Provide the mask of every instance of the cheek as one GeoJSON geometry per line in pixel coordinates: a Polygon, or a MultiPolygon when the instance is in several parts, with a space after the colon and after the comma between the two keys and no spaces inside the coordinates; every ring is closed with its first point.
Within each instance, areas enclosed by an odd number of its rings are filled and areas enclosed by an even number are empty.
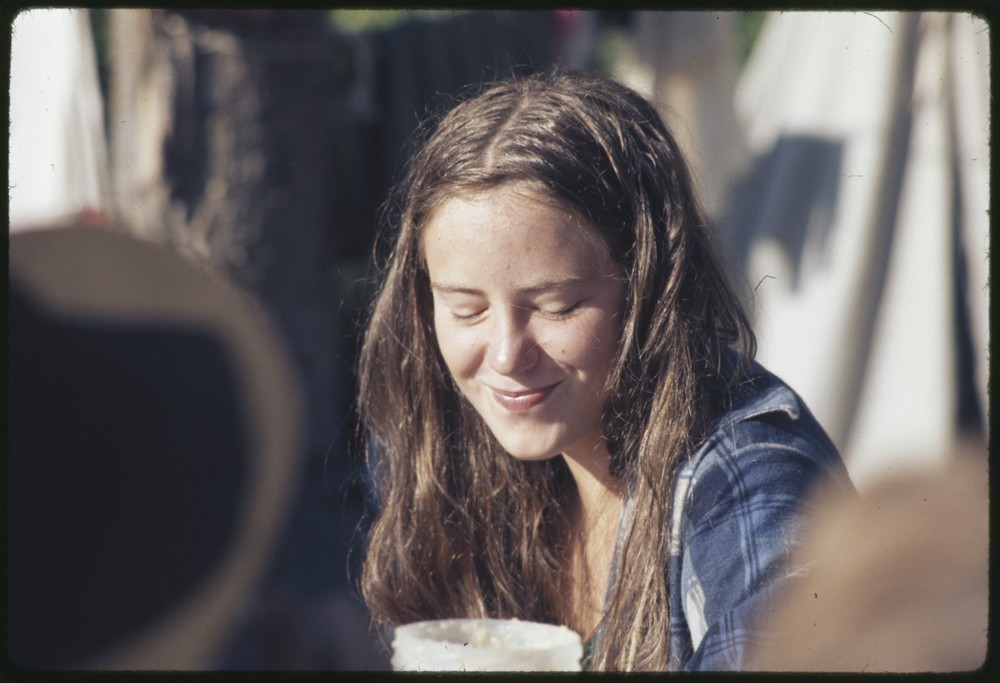
{"type": "Polygon", "coordinates": [[[466,334],[454,331],[445,325],[440,325],[435,319],[435,334],[439,350],[446,366],[453,376],[460,378],[474,372],[477,363],[476,359],[479,354],[475,341],[466,334]]]}
{"type": "Polygon", "coordinates": [[[541,344],[551,358],[562,365],[570,366],[589,373],[606,371],[616,350],[618,341],[618,331],[615,325],[603,318],[564,328],[547,336],[541,344]]]}

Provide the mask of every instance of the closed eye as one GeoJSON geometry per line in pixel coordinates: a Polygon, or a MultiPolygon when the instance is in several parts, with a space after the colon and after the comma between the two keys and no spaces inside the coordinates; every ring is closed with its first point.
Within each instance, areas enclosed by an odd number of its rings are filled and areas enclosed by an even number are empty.
{"type": "Polygon", "coordinates": [[[551,310],[541,309],[540,313],[547,318],[554,319],[561,319],[568,318],[576,312],[587,299],[584,299],[564,308],[556,310],[551,310]]]}
{"type": "Polygon", "coordinates": [[[462,312],[454,310],[449,311],[452,318],[457,321],[468,323],[474,322],[480,318],[485,314],[486,308],[471,312],[462,312]]]}

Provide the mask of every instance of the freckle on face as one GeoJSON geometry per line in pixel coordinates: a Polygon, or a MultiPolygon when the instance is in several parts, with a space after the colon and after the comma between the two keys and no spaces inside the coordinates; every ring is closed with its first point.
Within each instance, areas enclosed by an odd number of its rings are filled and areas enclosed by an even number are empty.
{"type": "Polygon", "coordinates": [[[447,200],[424,226],[423,250],[433,290],[435,333],[442,356],[459,389],[479,413],[503,446],[515,457],[531,459],[605,451],[601,428],[605,384],[618,343],[620,313],[624,304],[624,274],[584,221],[563,207],[511,189],[500,189],[462,199],[447,200]]]}

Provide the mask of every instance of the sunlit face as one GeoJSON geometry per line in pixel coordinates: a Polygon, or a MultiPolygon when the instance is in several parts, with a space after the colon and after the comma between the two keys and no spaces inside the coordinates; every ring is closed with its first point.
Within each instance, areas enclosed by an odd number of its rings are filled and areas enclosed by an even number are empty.
{"type": "Polygon", "coordinates": [[[606,380],[617,348],[625,290],[623,272],[585,223],[570,211],[509,187],[461,199],[450,199],[437,209],[426,224],[422,244],[433,295],[435,332],[442,356],[458,387],[482,417],[503,447],[515,457],[528,460],[546,459],[560,453],[579,459],[608,455],[600,427],[606,380]]]}

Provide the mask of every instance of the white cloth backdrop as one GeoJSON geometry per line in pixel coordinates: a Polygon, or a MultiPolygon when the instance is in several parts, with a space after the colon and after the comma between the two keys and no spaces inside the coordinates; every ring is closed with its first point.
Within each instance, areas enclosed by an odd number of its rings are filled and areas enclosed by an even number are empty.
{"type": "Polygon", "coordinates": [[[9,151],[9,230],[16,230],[68,219],[87,211],[103,211],[107,205],[107,147],[104,133],[103,106],[98,80],[94,46],[87,11],[71,9],[33,9],[20,12],[11,24],[10,126],[9,151]]]}
{"type": "Polygon", "coordinates": [[[748,281],[757,286],[754,307],[762,362],[797,388],[837,442],[859,487],[908,468],[939,465],[958,448],[955,308],[956,252],[964,258],[967,275],[965,290],[980,406],[987,404],[989,197],[989,37],[986,23],[970,15],[949,13],[790,12],[770,14],[736,90],[736,107],[752,155],[769,163],[756,168],[755,192],[737,201],[723,228],[744,246],[748,281]]]}

